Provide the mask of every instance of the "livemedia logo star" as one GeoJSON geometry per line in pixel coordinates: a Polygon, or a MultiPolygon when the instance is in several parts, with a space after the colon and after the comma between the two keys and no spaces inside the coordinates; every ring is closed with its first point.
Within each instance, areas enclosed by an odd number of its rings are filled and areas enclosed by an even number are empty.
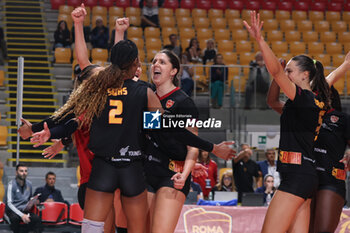
{"type": "Polygon", "coordinates": [[[144,112],[143,117],[143,128],[146,129],[160,129],[161,127],[161,117],[160,119],[161,114],[158,109],[156,112],[144,112]]]}

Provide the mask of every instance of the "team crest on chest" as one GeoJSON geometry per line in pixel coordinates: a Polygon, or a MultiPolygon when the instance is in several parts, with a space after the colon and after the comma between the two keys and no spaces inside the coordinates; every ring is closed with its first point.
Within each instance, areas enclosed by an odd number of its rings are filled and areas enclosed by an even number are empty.
{"type": "Polygon", "coordinates": [[[176,102],[170,99],[166,102],[166,108],[171,108],[174,104],[176,102]]]}
{"type": "Polygon", "coordinates": [[[340,118],[334,115],[333,114],[330,118],[331,122],[334,123],[338,122],[339,119],[340,118]]]}

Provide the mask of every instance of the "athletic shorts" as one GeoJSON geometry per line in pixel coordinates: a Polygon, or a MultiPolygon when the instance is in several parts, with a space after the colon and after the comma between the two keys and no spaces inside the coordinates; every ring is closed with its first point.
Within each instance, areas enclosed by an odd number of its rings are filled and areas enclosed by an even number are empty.
{"type": "MultiPolygon", "coordinates": [[[[161,187],[167,187],[174,188],[174,183],[172,179],[171,181],[171,176],[161,176],[147,175],[146,177],[148,186],[147,187],[148,192],[156,193],[161,187]]],[[[186,196],[188,195],[190,188],[191,179],[191,175],[189,175],[184,185],[184,187],[180,190],[186,196]]]]}
{"type": "Polygon", "coordinates": [[[345,199],[346,192],[346,188],[345,181],[341,180],[339,180],[334,177],[329,173],[320,171],[318,171],[319,183],[318,190],[330,190],[338,194],[344,198],[345,199]]]}
{"type": "Polygon", "coordinates": [[[103,192],[114,193],[117,188],[121,189],[121,195],[128,197],[132,197],[140,195],[146,188],[143,163],[139,160],[131,163],[122,167],[119,167],[119,164],[115,164],[107,159],[102,157],[95,156],[92,163],[92,169],[87,187],[93,190],[103,192]]]}
{"type": "Polygon", "coordinates": [[[84,184],[80,184],[78,191],[78,202],[82,210],[84,209],[85,198],[87,183],[82,183],[84,184]]]}
{"type": "Polygon", "coordinates": [[[318,176],[316,175],[287,172],[281,172],[280,174],[281,178],[281,182],[279,187],[277,189],[297,196],[306,199],[311,198],[315,193],[317,189],[318,185],[318,176]]]}

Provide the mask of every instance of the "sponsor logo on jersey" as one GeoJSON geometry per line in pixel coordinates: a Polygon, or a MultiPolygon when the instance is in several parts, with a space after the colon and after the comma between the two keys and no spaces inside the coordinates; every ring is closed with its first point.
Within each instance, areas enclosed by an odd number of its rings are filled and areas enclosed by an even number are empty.
{"type": "Polygon", "coordinates": [[[338,122],[339,118],[338,116],[332,115],[331,115],[330,119],[332,123],[334,123],[338,122]]]}
{"type": "Polygon", "coordinates": [[[121,150],[119,151],[121,156],[125,156],[129,148],[129,146],[128,146],[124,148],[119,149],[121,150]]]}
{"type": "Polygon", "coordinates": [[[168,108],[168,109],[172,107],[174,104],[176,102],[170,99],[166,102],[166,108],[168,108]]]}
{"type": "Polygon", "coordinates": [[[161,114],[158,109],[156,112],[144,112],[143,115],[143,128],[146,129],[160,129],[161,127],[161,114]]]}

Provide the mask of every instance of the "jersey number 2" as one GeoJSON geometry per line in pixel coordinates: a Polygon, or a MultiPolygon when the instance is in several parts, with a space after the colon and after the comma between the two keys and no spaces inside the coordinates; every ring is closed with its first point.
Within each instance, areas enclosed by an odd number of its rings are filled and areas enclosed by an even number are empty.
{"type": "Polygon", "coordinates": [[[110,106],[117,107],[115,108],[110,110],[109,113],[109,124],[122,124],[123,118],[121,117],[117,117],[117,116],[122,114],[123,110],[123,102],[120,100],[110,100],[110,106]]]}

